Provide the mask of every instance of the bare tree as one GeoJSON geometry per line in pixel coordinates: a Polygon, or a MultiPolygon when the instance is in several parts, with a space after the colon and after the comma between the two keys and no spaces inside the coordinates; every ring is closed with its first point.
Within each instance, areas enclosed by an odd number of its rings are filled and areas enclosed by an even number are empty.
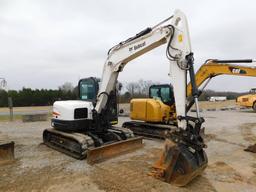
{"type": "Polygon", "coordinates": [[[129,93],[130,93],[131,97],[137,96],[142,97],[147,97],[149,92],[149,87],[154,84],[159,84],[159,83],[151,81],[152,80],[146,80],[140,79],[139,81],[135,82],[133,82],[127,83],[126,88],[129,93]]]}
{"type": "Polygon", "coordinates": [[[142,79],[141,78],[138,82],[139,88],[139,94],[142,95],[148,96],[149,91],[149,87],[154,84],[158,84],[150,80],[146,80],[146,81],[142,79]]]}
{"type": "Polygon", "coordinates": [[[131,82],[127,84],[126,87],[127,90],[131,95],[132,98],[136,92],[136,91],[138,88],[138,84],[135,82],[131,82]]]}

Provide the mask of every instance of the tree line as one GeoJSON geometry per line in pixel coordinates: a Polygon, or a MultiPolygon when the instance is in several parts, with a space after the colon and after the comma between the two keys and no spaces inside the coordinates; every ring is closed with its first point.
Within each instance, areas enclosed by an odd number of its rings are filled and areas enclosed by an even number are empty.
{"type": "Polygon", "coordinates": [[[7,107],[8,105],[8,97],[12,98],[13,106],[17,107],[26,106],[44,106],[51,105],[55,102],[53,101],[64,100],[77,99],[77,87],[69,86],[72,84],[70,83],[65,83],[65,84],[61,86],[57,89],[56,90],[50,89],[37,89],[25,88],[25,87],[20,90],[11,90],[7,91],[3,90],[0,90],[0,107],[7,107]]]}
{"type": "MultiPolygon", "coordinates": [[[[120,94],[119,99],[120,102],[123,103],[128,103],[133,98],[147,98],[149,95],[149,90],[150,86],[156,84],[161,84],[157,82],[140,80],[135,82],[130,82],[126,84],[125,89],[126,87],[126,91],[122,94],[120,94]]],[[[216,91],[208,89],[204,90],[203,90],[199,98],[199,101],[208,101],[210,97],[215,96],[223,96],[227,97],[227,100],[233,100],[242,95],[247,94],[248,94],[248,92],[238,93],[239,92],[223,91],[216,91]]]]}
{"type": "Polygon", "coordinates": [[[242,95],[248,94],[248,92],[239,93],[235,92],[227,91],[215,91],[208,89],[207,89],[203,91],[199,98],[199,101],[205,101],[209,100],[210,97],[215,96],[224,96],[228,99],[226,100],[234,100],[238,97],[242,95]]]}
{"type": "MultiPolygon", "coordinates": [[[[54,101],[63,100],[73,100],[78,99],[78,94],[77,87],[73,87],[71,83],[64,83],[63,85],[54,90],[52,89],[39,89],[23,88],[20,90],[10,90],[8,91],[0,90],[0,107],[8,107],[8,97],[11,97],[13,102],[13,106],[17,107],[22,106],[40,106],[53,105],[54,101]]],[[[118,103],[129,103],[132,98],[147,98],[149,94],[149,87],[154,84],[160,84],[157,82],[141,80],[133,82],[125,83],[124,82],[124,86],[118,94],[118,103]]],[[[225,96],[229,99],[235,99],[239,96],[247,93],[225,92],[219,92],[211,90],[206,90],[201,93],[199,100],[204,101],[208,100],[212,96],[225,96]]]]}

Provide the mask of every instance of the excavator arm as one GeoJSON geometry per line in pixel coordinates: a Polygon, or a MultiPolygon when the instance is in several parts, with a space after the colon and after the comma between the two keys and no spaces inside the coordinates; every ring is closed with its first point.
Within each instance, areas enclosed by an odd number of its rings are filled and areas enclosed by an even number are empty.
{"type": "MultiPolygon", "coordinates": [[[[223,75],[242,76],[249,76],[256,77],[256,67],[244,66],[227,63],[225,61],[230,61],[226,60],[223,61],[219,60],[208,60],[207,62],[200,67],[195,76],[195,79],[197,87],[199,87],[207,80],[206,84],[208,84],[211,79],[219,75],[223,75]]],[[[192,88],[191,81],[187,86],[187,95],[188,97],[192,95],[192,88]]],[[[237,60],[233,63],[251,63],[254,61],[249,59],[250,60],[237,60]]]]}
{"type": "MultiPolygon", "coordinates": [[[[195,76],[195,83],[197,87],[200,87],[206,80],[206,82],[203,87],[198,93],[199,97],[201,95],[202,91],[208,84],[212,78],[217,76],[219,75],[223,75],[244,76],[250,76],[255,77],[256,75],[256,69],[255,67],[236,65],[230,63],[251,63],[255,61],[251,59],[237,60],[218,60],[214,59],[216,60],[208,60],[200,67],[195,76]]],[[[192,83],[190,82],[187,86],[187,98],[189,99],[192,95],[192,83]]],[[[194,100],[190,100],[188,105],[187,106],[186,111],[188,112],[194,104],[194,100]]]]}
{"type": "Polygon", "coordinates": [[[167,43],[166,54],[170,64],[170,69],[169,73],[173,86],[175,101],[175,106],[177,117],[177,129],[170,134],[165,145],[163,153],[160,159],[154,167],[156,172],[154,176],[159,176],[166,182],[175,184],[179,186],[184,186],[203,171],[207,165],[208,160],[203,149],[205,146],[203,139],[200,135],[200,130],[204,119],[200,117],[198,105],[198,91],[195,82],[193,62],[194,60],[191,48],[187,21],[184,14],[180,11],[176,10],[174,15],[152,28],[148,28],[135,36],[126,40],[113,47],[109,52],[108,57],[104,65],[101,84],[93,115],[94,122],[96,122],[95,129],[101,130],[102,128],[108,129],[109,120],[106,118],[108,113],[108,105],[111,93],[114,89],[118,76],[128,62],[146,53],[163,44],[167,43]],[[188,71],[190,76],[193,99],[196,105],[197,117],[189,117],[186,113],[186,98],[187,76],[188,71]],[[162,24],[171,19],[171,24],[163,26],[162,24]]]}
{"type": "MultiPolygon", "coordinates": [[[[110,95],[114,88],[119,74],[127,63],[136,58],[146,53],[163,44],[167,43],[166,55],[170,62],[170,75],[174,88],[174,93],[176,100],[176,110],[178,115],[182,117],[186,116],[185,108],[186,92],[186,73],[189,68],[194,68],[189,66],[189,59],[193,58],[188,56],[191,54],[191,48],[189,35],[187,21],[185,16],[180,10],[176,10],[174,15],[163,22],[151,28],[148,28],[135,36],[120,43],[109,50],[108,57],[104,65],[98,97],[95,108],[94,115],[95,119],[98,119],[97,122],[104,122],[105,125],[108,120],[104,120],[104,112],[107,111],[107,106],[110,95]],[[162,24],[166,22],[171,19],[171,23],[162,27],[162,24]]],[[[186,120],[181,118],[178,122],[179,126],[184,129],[186,128],[186,120]]]]}

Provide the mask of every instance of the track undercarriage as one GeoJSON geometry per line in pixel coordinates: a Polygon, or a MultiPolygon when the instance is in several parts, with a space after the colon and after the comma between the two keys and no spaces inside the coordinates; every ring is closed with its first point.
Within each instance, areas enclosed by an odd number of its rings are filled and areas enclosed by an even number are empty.
{"type": "Polygon", "coordinates": [[[122,127],[130,129],[135,135],[142,136],[149,138],[165,139],[168,134],[171,130],[176,128],[178,126],[173,125],[159,124],[151,123],[136,121],[130,121],[123,123],[122,127]]]}
{"type": "Polygon", "coordinates": [[[105,132],[100,134],[89,132],[65,132],[57,130],[53,128],[47,129],[43,132],[43,139],[45,144],[50,147],[56,150],[78,159],[85,159],[85,158],[89,159],[90,163],[98,162],[129,151],[137,149],[143,146],[142,143],[142,137],[134,137],[133,133],[129,129],[125,129],[116,127],[112,127],[105,132]],[[108,151],[112,151],[111,154],[113,155],[109,155],[109,153],[103,153],[104,150],[108,151]],[[96,151],[101,151],[100,154],[96,151]],[[123,147],[117,147],[118,145],[123,147]]]}

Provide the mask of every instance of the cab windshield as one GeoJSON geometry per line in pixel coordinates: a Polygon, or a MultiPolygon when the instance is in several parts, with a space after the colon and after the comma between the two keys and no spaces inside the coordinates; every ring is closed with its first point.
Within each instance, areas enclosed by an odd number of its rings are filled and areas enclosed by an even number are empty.
{"type": "Polygon", "coordinates": [[[150,91],[149,94],[150,98],[155,98],[160,100],[164,103],[170,105],[174,102],[173,91],[172,92],[172,87],[168,85],[155,85],[150,87],[150,91]]]}
{"type": "Polygon", "coordinates": [[[88,79],[82,79],[79,84],[79,88],[80,98],[82,100],[96,100],[97,93],[98,89],[98,82],[97,82],[94,80],[90,78],[88,79]]]}

